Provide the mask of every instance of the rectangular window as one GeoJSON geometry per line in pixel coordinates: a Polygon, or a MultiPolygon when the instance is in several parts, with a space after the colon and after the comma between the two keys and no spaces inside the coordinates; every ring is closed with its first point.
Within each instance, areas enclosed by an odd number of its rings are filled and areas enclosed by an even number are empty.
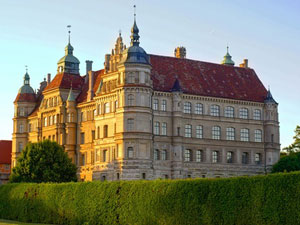
{"type": "Polygon", "coordinates": [[[228,153],[227,151],[227,163],[233,163],[233,152],[229,151],[228,153]]]}
{"type": "Polygon", "coordinates": [[[192,125],[188,125],[190,124],[186,125],[185,126],[185,137],[190,138],[192,137],[192,125]]]}
{"type": "Polygon", "coordinates": [[[221,128],[218,126],[214,126],[212,129],[212,139],[219,140],[221,139],[221,128]]]}
{"type": "Polygon", "coordinates": [[[235,140],[235,128],[229,127],[231,128],[226,128],[226,140],[235,140]]]}
{"type": "Polygon", "coordinates": [[[158,110],[158,99],[154,99],[153,102],[153,110],[158,110]]]}
{"type": "Polygon", "coordinates": [[[166,134],[167,136],[167,123],[163,122],[162,125],[162,129],[161,134],[165,136],[166,134]]]}
{"type": "Polygon", "coordinates": [[[261,165],[261,154],[259,153],[255,153],[255,164],[259,165],[260,163],[261,165]]]}
{"type": "Polygon", "coordinates": [[[248,164],[249,156],[248,158],[248,153],[247,152],[243,152],[242,155],[242,164],[248,164]]]}
{"type": "Polygon", "coordinates": [[[167,150],[162,150],[161,155],[161,160],[167,160],[167,150]]]}
{"type": "Polygon", "coordinates": [[[105,113],[110,113],[110,103],[108,102],[106,103],[105,104],[105,113]]]}
{"type": "Polygon", "coordinates": [[[191,114],[192,108],[192,106],[190,102],[184,102],[184,113],[191,114]]]}
{"type": "Polygon", "coordinates": [[[80,136],[80,140],[81,142],[79,143],[84,144],[85,142],[85,133],[81,133],[80,136]]]}
{"type": "Polygon", "coordinates": [[[130,118],[128,119],[127,120],[127,129],[128,131],[132,131],[134,128],[134,119],[130,118]]]}
{"type": "Polygon", "coordinates": [[[166,100],[162,100],[161,109],[161,111],[166,111],[167,109],[167,101],[166,100]]]}
{"type": "Polygon", "coordinates": [[[154,152],[154,160],[159,160],[159,153],[160,153],[158,149],[155,149],[154,152]]]}
{"type": "Polygon", "coordinates": [[[201,150],[197,150],[196,153],[196,162],[202,162],[203,158],[203,151],[201,150]]]}
{"type": "Polygon", "coordinates": [[[196,103],[195,106],[195,114],[203,114],[203,104],[199,103],[196,103]]]}
{"type": "Polygon", "coordinates": [[[217,163],[219,160],[219,152],[217,151],[213,151],[212,154],[212,163],[217,163]]]}
{"type": "Polygon", "coordinates": [[[95,130],[92,130],[92,142],[95,138],[95,130]]]}
{"type": "Polygon", "coordinates": [[[160,135],[160,123],[159,122],[155,122],[154,125],[154,135],[160,135]]]}
{"type": "Polygon", "coordinates": [[[133,158],[133,148],[132,147],[128,147],[127,152],[128,159],[129,158],[133,158]]]}
{"type": "Polygon", "coordinates": [[[105,139],[108,135],[108,125],[104,125],[103,130],[103,136],[105,139]]]}
{"type": "Polygon", "coordinates": [[[262,131],[260,130],[255,130],[254,134],[255,138],[254,137],[255,141],[256,142],[262,142],[262,131]]]}
{"type": "Polygon", "coordinates": [[[103,150],[103,160],[101,161],[106,162],[108,161],[108,156],[107,158],[108,154],[107,156],[108,151],[107,150],[103,150]]]}
{"type": "Polygon", "coordinates": [[[24,143],[20,142],[18,144],[18,150],[20,153],[23,149],[23,144],[24,143]]]}
{"type": "Polygon", "coordinates": [[[99,162],[100,160],[100,153],[101,153],[100,149],[96,149],[96,162],[99,162]]]}
{"type": "Polygon", "coordinates": [[[203,126],[199,125],[197,126],[196,127],[196,138],[203,138],[203,126]]]}
{"type": "Polygon", "coordinates": [[[225,108],[225,112],[224,116],[228,118],[233,118],[234,116],[234,108],[230,106],[229,106],[225,108]]]}

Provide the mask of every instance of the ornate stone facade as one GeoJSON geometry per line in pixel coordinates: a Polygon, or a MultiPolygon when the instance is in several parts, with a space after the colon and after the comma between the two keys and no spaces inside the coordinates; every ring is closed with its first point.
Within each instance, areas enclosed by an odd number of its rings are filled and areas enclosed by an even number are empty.
{"type": "Polygon", "coordinates": [[[39,90],[36,94],[30,86],[28,72],[24,78],[24,83],[15,101],[12,165],[15,166],[16,159],[27,143],[49,139],[60,143],[78,167],[78,179],[83,180],[120,180],[169,178],[220,177],[261,174],[278,161],[280,148],[279,138],[278,105],[272,97],[271,93],[264,88],[253,69],[248,68],[248,63],[235,68],[228,51],[221,65],[186,59],[186,50],[182,47],[175,51],[176,57],[149,55],[139,45],[139,31],[135,21],[131,31],[131,45],[127,49],[120,34],[111,53],[105,56],[104,70],[92,71],[92,61],[87,61],[87,73],[83,76],[79,76],[79,61],[73,54],[73,48],[69,42],[65,50],[66,54],[58,63],[58,73],[51,82],[50,75],[47,81],[42,82],[39,90]],[[181,49],[185,54],[179,54],[181,49]]]}

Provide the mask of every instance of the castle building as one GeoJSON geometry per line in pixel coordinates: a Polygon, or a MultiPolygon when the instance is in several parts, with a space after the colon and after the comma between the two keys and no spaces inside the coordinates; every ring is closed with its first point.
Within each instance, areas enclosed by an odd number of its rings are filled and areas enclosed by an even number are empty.
{"type": "Polygon", "coordinates": [[[48,139],[55,141],[62,145],[69,156],[78,167],[78,180],[120,180],[169,178],[222,177],[263,174],[279,159],[280,146],[279,137],[278,104],[273,98],[270,90],[266,90],[253,69],[248,67],[248,60],[244,61],[239,67],[235,67],[228,50],[221,64],[186,59],[186,49],[182,47],[175,48],[175,57],[148,54],[140,45],[139,29],[134,19],[131,35],[130,47],[126,48],[120,33],[112,53],[105,55],[104,69],[93,71],[91,61],[86,60],[86,73],[82,76],[79,71],[79,61],[73,54],[74,49],[69,41],[65,49],[65,56],[59,59],[57,73],[52,81],[50,74],[41,84],[39,89],[36,93],[30,85],[30,78],[27,70],[24,79],[24,85],[20,88],[14,103],[15,104],[12,152],[12,166],[15,166],[17,157],[28,142],[36,142],[48,139]]]}

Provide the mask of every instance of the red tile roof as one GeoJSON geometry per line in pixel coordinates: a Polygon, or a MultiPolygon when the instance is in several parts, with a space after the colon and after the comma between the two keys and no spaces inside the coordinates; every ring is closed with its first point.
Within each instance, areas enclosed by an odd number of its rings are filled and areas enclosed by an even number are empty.
{"type": "Polygon", "coordinates": [[[81,90],[82,86],[84,83],[84,79],[80,75],[76,75],[67,73],[58,73],[51,82],[44,90],[45,91],[50,90],[56,88],[62,88],[69,89],[71,86],[72,83],[72,88],[76,90],[81,90]]]}
{"type": "Polygon", "coordinates": [[[11,164],[11,159],[12,145],[12,141],[8,140],[0,140],[0,164],[11,164]]]}
{"type": "Polygon", "coordinates": [[[19,102],[34,102],[36,101],[36,97],[34,93],[18,93],[18,95],[17,95],[15,100],[14,103],[19,102]]]}
{"type": "Polygon", "coordinates": [[[150,55],[150,62],[152,66],[152,72],[151,74],[153,81],[154,90],[159,91],[164,91],[169,92],[172,88],[177,76],[177,78],[184,93],[198,95],[233,99],[259,102],[263,102],[267,94],[267,91],[252,68],[243,68],[211,63],[179,58],[154,55],[150,55]]]}

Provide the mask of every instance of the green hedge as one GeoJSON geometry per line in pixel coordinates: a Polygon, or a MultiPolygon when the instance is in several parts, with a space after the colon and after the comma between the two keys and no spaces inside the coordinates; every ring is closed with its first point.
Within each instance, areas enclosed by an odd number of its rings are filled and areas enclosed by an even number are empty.
{"type": "Polygon", "coordinates": [[[172,180],[140,181],[72,183],[56,184],[9,184],[0,186],[0,218],[29,222],[61,224],[108,224],[151,225],[160,224],[181,225],[204,224],[245,225],[249,224],[258,225],[285,225],[289,224],[294,225],[300,224],[300,172],[285,174],[277,174],[265,176],[218,179],[172,180]]]}

